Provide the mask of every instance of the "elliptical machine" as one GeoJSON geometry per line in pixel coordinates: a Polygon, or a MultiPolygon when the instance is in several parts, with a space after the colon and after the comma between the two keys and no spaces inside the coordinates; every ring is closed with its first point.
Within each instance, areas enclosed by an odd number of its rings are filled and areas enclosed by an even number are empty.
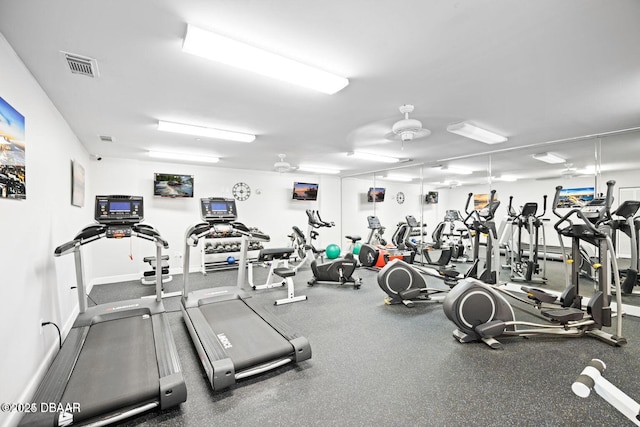
{"type": "Polygon", "coordinates": [[[529,299],[521,298],[497,286],[470,279],[462,281],[448,293],[443,303],[445,314],[458,327],[452,334],[461,343],[481,341],[495,349],[502,348],[502,344],[495,338],[502,336],[556,335],[569,337],[592,336],[614,346],[623,346],[627,341],[622,335],[622,306],[619,276],[613,275],[615,283],[617,314],[614,334],[605,332],[601,328],[612,326],[612,314],[610,288],[611,273],[610,262],[617,271],[617,264],[610,235],[610,228],[606,221],[613,198],[612,194],[615,181],[608,181],[605,209],[597,215],[587,214],[578,207],[563,215],[557,212],[557,204],[562,186],[557,186],[553,204],[553,211],[561,219],[553,226],[559,235],[571,238],[574,255],[578,255],[581,239],[600,247],[599,288],[588,301],[586,312],[582,310],[582,297],[579,292],[579,265],[572,264],[571,282],[560,297],[560,301],[556,303],[556,296],[536,288],[521,287],[529,299]],[[504,296],[526,303],[536,309],[530,313],[548,320],[549,324],[542,324],[515,320],[513,308],[504,296]],[[527,329],[518,329],[518,327],[530,327],[527,329]]]}
{"type": "Polygon", "coordinates": [[[388,305],[397,304],[401,303],[408,307],[413,307],[416,302],[442,302],[446,293],[458,283],[458,280],[464,278],[454,269],[443,269],[437,270],[433,268],[419,266],[407,263],[399,259],[394,259],[387,264],[378,272],[377,279],[378,284],[383,291],[388,295],[383,302],[388,305]],[[435,277],[441,280],[447,285],[449,289],[437,288],[429,287],[426,280],[425,276],[435,277]]]}
{"type": "Polygon", "coordinates": [[[547,203],[547,195],[543,195],[543,214],[537,215],[538,204],[535,202],[527,202],[521,209],[520,214],[516,213],[512,206],[513,196],[510,195],[508,211],[511,222],[511,235],[509,247],[507,252],[510,259],[510,279],[516,281],[521,281],[534,282],[542,284],[546,283],[546,239],[543,218],[546,213],[547,203]],[[523,247],[523,230],[527,231],[529,237],[527,253],[525,257],[525,251],[523,247]],[[539,252],[541,246],[543,254],[541,266],[539,252]],[[540,236],[542,239],[542,245],[540,243],[540,236]]]}
{"type": "Polygon", "coordinates": [[[467,277],[475,278],[483,282],[490,284],[496,284],[498,281],[498,266],[500,263],[500,251],[497,242],[497,232],[495,224],[493,220],[496,211],[500,204],[500,201],[495,200],[495,196],[496,190],[491,190],[488,204],[480,209],[469,210],[470,202],[474,193],[469,193],[465,207],[465,211],[467,215],[464,222],[474,235],[473,254],[473,264],[466,274],[467,277]],[[480,260],[479,256],[480,240],[481,235],[486,235],[485,265],[482,271],[479,270],[479,266],[480,260]]]}

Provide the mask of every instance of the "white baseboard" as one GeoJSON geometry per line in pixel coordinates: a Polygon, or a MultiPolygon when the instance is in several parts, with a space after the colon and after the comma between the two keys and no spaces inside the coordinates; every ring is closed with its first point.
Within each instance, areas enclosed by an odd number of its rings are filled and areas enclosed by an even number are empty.
{"type": "MultiPolygon", "coordinates": [[[[32,402],[37,389],[53,361],[59,350],[59,342],[56,338],[46,351],[45,355],[33,376],[16,402],[32,402]]],[[[70,315],[65,322],[64,325],[60,325],[61,340],[64,342],[78,315],[79,311],[79,307],[76,303],[70,315]]],[[[10,412],[2,425],[4,427],[14,426],[18,424],[23,413],[17,412],[10,412]]]]}

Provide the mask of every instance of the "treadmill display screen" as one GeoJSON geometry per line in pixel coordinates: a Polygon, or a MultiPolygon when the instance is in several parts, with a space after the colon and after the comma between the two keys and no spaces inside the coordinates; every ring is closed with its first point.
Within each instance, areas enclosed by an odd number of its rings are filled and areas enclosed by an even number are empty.
{"type": "Polygon", "coordinates": [[[213,198],[201,198],[201,218],[208,222],[224,222],[235,221],[237,218],[236,204],[234,199],[217,198],[211,197],[213,198]]]}
{"type": "Polygon", "coordinates": [[[95,220],[102,224],[135,224],[143,221],[143,198],[138,196],[121,196],[96,196],[95,215],[95,220]]]}

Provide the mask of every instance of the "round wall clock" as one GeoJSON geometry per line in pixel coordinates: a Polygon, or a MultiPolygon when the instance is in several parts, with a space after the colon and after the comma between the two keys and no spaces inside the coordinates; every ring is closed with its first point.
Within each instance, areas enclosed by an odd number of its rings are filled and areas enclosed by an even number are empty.
{"type": "Polygon", "coordinates": [[[405,199],[405,196],[403,192],[398,192],[396,195],[396,200],[398,204],[400,204],[404,203],[405,199]]]}
{"type": "Polygon", "coordinates": [[[247,200],[250,196],[251,192],[249,185],[243,182],[239,182],[234,185],[232,189],[232,193],[234,198],[239,201],[243,201],[247,200]]]}

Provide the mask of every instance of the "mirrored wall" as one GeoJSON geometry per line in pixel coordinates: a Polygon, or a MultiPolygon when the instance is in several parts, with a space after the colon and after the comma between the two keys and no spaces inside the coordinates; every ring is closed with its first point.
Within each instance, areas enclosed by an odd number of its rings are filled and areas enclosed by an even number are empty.
{"type": "MultiPolygon", "coordinates": [[[[559,246],[559,241],[553,227],[555,218],[552,203],[556,187],[571,188],[593,188],[596,194],[605,193],[607,180],[616,180],[614,208],[621,200],[634,198],[640,201],[640,132],[636,130],[601,136],[581,137],[560,141],[536,144],[519,148],[499,148],[488,154],[463,158],[435,160],[430,163],[399,166],[342,178],[342,234],[359,234],[366,241],[370,231],[367,227],[367,216],[376,215],[385,229],[385,235],[390,239],[399,224],[408,215],[413,215],[423,227],[423,241],[432,241],[431,234],[438,223],[442,221],[447,210],[458,210],[464,216],[468,194],[489,194],[493,188],[501,204],[496,214],[497,225],[505,222],[510,196],[516,209],[528,202],[537,202],[541,213],[546,195],[546,230],[548,246],[559,246]],[[547,164],[544,160],[557,162],[547,164]]],[[[621,243],[620,256],[629,256],[628,243],[621,243]]]]}

